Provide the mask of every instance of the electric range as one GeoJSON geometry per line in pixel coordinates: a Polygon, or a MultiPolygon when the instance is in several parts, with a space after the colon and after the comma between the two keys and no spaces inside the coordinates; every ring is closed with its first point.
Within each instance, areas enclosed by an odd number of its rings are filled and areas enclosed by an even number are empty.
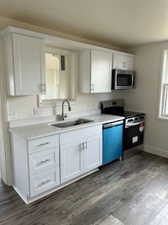
{"type": "Polygon", "coordinates": [[[144,141],[144,137],[145,119],[145,114],[141,112],[127,111],[124,110],[124,100],[122,99],[118,99],[116,100],[112,100],[104,101],[100,103],[101,107],[101,113],[106,114],[123,116],[125,118],[124,123],[124,128],[125,126],[124,133],[124,150],[127,150],[133,147],[140,145],[142,145],[144,141]]]}

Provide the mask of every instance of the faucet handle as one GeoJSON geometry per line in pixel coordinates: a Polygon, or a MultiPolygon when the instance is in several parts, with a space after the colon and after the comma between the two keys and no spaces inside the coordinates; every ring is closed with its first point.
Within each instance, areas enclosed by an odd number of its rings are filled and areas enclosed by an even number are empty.
{"type": "Polygon", "coordinates": [[[67,118],[68,117],[66,113],[64,114],[64,118],[67,118]]]}

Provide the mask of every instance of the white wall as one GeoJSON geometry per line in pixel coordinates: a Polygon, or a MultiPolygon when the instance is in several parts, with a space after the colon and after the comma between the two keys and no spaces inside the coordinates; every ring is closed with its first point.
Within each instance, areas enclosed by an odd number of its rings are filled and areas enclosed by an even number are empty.
{"type": "Polygon", "coordinates": [[[159,100],[160,94],[160,87],[161,71],[163,52],[164,49],[168,48],[168,42],[164,42],[160,43],[156,43],[139,47],[135,50],[136,56],[136,67],[135,65],[137,75],[137,79],[136,83],[137,85],[136,89],[132,90],[133,91],[126,92],[125,98],[127,105],[128,109],[134,110],[141,111],[146,113],[146,122],[145,143],[145,147],[146,151],[149,151],[158,154],[168,156],[168,120],[162,120],[158,119],[159,100]]]}
{"type": "Polygon", "coordinates": [[[4,182],[6,183],[10,183],[12,179],[12,176],[11,171],[12,165],[10,155],[11,155],[8,129],[8,123],[6,101],[7,101],[6,96],[6,83],[4,66],[5,62],[4,57],[4,53],[2,43],[0,40],[0,161],[1,177],[2,177],[4,182]]]}

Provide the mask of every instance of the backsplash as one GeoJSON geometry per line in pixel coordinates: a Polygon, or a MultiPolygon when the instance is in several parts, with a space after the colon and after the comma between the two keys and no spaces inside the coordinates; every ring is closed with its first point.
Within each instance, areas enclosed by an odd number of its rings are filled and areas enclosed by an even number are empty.
{"type": "MultiPolygon", "coordinates": [[[[53,114],[53,109],[51,106],[43,107],[38,108],[37,100],[37,96],[27,96],[25,97],[9,97],[8,100],[8,121],[18,120],[23,119],[27,119],[35,117],[48,116],[52,116],[53,114]]],[[[103,94],[94,94],[90,95],[86,94],[78,94],[76,100],[71,102],[72,110],[72,112],[68,112],[68,116],[70,117],[75,116],[81,116],[83,115],[96,113],[100,112],[99,106],[99,102],[103,100],[109,100],[107,99],[117,98],[121,97],[121,93],[117,92],[113,92],[115,93],[103,94]]],[[[61,101],[56,102],[56,113],[59,114],[61,113],[61,101]]],[[[67,110],[65,107],[65,112],[67,112],[67,110]]]]}

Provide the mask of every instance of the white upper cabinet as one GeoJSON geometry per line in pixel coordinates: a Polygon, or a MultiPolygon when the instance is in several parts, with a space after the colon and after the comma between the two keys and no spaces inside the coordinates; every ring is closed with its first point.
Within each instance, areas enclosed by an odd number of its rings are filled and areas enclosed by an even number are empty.
{"type": "Polygon", "coordinates": [[[96,50],[85,50],[80,53],[80,91],[84,93],[104,93],[111,92],[111,80],[112,60],[112,52],[110,51],[96,50]]]}
{"type": "Polygon", "coordinates": [[[114,52],[113,55],[113,69],[128,70],[134,70],[134,56],[132,55],[122,53],[114,52]]]}
{"type": "Polygon", "coordinates": [[[9,95],[17,96],[26,95],[34,95],[39,94],[45,92],[44,68],[44,55],[43,51],[44,43],[42,39],[38,38],[15,33],[9,33],[5,37],[5,44],[7,64],[7,69],[9,80],[9,95]]]}
{"type": "Polygon", "coordinates": [[[100,51],[96,50],[92,50],[91,53],[91,92],[96,93],[111,92],[111,79],[112,61],[112,53],[110,52],[100,51]]]}

